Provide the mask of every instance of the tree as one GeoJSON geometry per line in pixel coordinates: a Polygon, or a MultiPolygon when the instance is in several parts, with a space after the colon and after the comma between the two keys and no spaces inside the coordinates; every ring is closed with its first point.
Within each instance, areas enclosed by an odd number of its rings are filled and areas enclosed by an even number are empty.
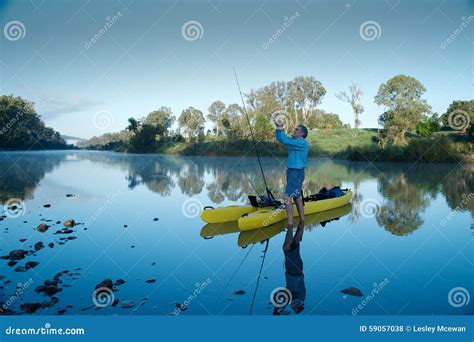
{"type": "Polygon", "coordinates": [[[344,127],[344,125],[337,114],[331,113],[327,113],[322,110],[316,110],[312,116],[311,115],[310,120],[308,123],[308,128],[316,128],[324,130],[340,128],[344,127]]]}
{"type": "Polygon", "coordinates": [[[227,136],[232,139],[236,138],[239,139],[245,138],[249,130],[247,121],[244,115],[243,108],[237,104],[234,103],[227,106],[227,107],[223,116],[223,121],[224,131],[227,136]]]}
{"type": "Polygon", "coordinates": [[[141,124],[134,118],[132,117],[128,119],[129,125],[127,126],[127,130],[132,132],[136,134],[138,133],[139,125],[141,124]]]}
{"type": "Polygon", "coordinates": [[[465,134],[470,130],[472,131],[474,124],[474,99],[469,101],[453,101],[449,106],[446,112],[442,116],[442,121],[444,125],[460,131],[461,134],[465,134]]]}
{"type": "Polygon", "coordinates": [[[221,135],[223,127],[223,121],[225,113],[225,104],[221,101],[217,100],[212,103],[208,109],[209,113],[207,116],[208,119],[215,124],[216,134],[217,138],[221,135]]]}
{"type": "Polygon", "coordinates": [[[8,96],[0,96],[0,148],[19,149],[51,149],[64,148],[67,146],[60,134],[53,129],[45,126],[39,115],[35,112],[34,103],[12,95],[8,96]]]}
{"type": "Polygon", "coordinates": [[[263,114],[259,113],[256,116],[253,126],[253,133],[255,134],[255,138],[261,140],[269,139],[272,135],[274,128],[267,117],[263,114]]]}
{"type": "Polygon", "coordinates": [[[174,122],[175,118],[173,115],[171,108],[163,106],[158,109],[149,113],[143,121],[144,125],[149,125],[157,129],[157,134],[162,135],[166,137],[169,135],[169,130],[174,122]]]}
{"type": "Polygon", "coordinates": [[[301,113],[301,124],[307,125],[311,116],[317,105],[321,103],[322,99],[326,93],[326,89],[323,87],[321,82],[316,80],[314,77],[310,77],[298,76],[288,83],[288,102],[292,108],[301,113]]]}
{"type": "Polygon", "coordinates": [[[414,131],[417,123],[421,120],[424,114],[428,114],[431,110],[431,106],[422,97],[426,90],[422,83],[416,79],[412,77],[404,75],[397,75],[380,86],[374,102],[379,105],[385,106],[386,110],[379,118],[379,123],[382,124],[386,131],[387,138],[395,143],[406,143],[405,137],[405,133],[409,131],[414,131]]]}
{"type": "Polygon", "coordinates": [[[342,91],[335,96],[340,100],[347,102],[351,105],[353,111],[354,117],[354,129],[358,129],[360,122],[359,118],[364,110],[364,108],[361,103],[361,99],[363,92],[360,86],[356,83],[352,83],[349,88],[349,93],[342,91]]]}
{"type": "Polygon", "coordinates": [[[433,133],[439,131],[441,128],[440,119],[436,113],[430,116],[424,116],[424,117],[416,126],[416,133],[424,137],[428,137],[432,136],[433,133]]]}
{"type": "Polygon", "coordinates": [[[182,112],[178,120],[178,122],[185,132],[188,138],[192,139],[197,136],[203,135],[204,131],[204,127],[205,121],[203,114],[201,111],[191,106],[184,110],[182,112]]]}

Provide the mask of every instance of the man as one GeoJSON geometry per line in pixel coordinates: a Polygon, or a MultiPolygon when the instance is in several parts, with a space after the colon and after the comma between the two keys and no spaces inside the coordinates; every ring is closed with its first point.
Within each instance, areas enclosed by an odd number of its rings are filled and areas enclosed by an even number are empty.
{"type": "MultiPolygon", "coordinates": [[[[288,153],[285,196],[284,197],[288,221],[288,231],[291,235],[294,223],[292,199],[294,199],[300,220],[298,228],[304,227],[304,212],[303,201],[301,197],[302,185],[304,178],[304,170],[306,166],[309,149],[309,143],[305,140],[308,134],[308,129],[302,125],[298,125],[293,132],[292,137],[288,137],[284,131],[283,125],[279,122],[275,122],[276,126],[276,130],[275,134],[278,141],[288,147],[288,153]]],[[[299,230],[301,233],[303,229],[299,229],[294,238],[295,242],[300,242],[302,234],[298,234],[299,230]]],[[[285,242],[284,249],[286,250],[290,248],[290,243],[285,242]]]]}

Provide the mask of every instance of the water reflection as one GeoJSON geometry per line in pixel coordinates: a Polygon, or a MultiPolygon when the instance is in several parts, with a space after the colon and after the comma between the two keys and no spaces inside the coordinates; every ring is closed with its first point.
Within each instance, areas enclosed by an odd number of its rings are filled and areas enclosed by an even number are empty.
{"type": "MultiPolygon", "coordinates": [[[[243,203],[247,201],[247,195],[255,193],[249,182],[254,184],[260,192],[264,190],[255,158],[215,158],[143,155],[130,155],[115,153],[85,152],[69,152],[44,153],[3,154],[0,158],[0,202],[3,203],[11,197],[26,199],[31,198],[35,189],[46,175],[63,163],[87,161],[123,170],[128,187],[132,189],[142,186],[163,197],[170,196],[173,189],[178,188],[186,197],[206,193],[209,202],[202,205],[218,205],[230,202],[243,203]]],[[[474,212],[474,201],[466,201],[466,196],[472,192],[474,187],[474,165],[420,164],[401,164],[385,163],[377,164],[336,161],[325,159],[310,160],[306,173],[304,193],[313,193],[324,187],[340,186],[351,187],[354,193],[352,212],[350,220],[355,223],[361,219],[361,204],[366,199],[373,197],[359,192],[360,185],[365,182],[376,181],[378,194],[382,199],[375,213],[378,224],[389,232],[397,236],[403,236],[413,232],[423,225],[422,214],[432,200],[442,196],[451,209],[474,212]]],[[[284,187],[284,169],[279,166],[281,160],[264,158],[263,165],[270,187],[277,197],[281,197],[284,187]]]]}

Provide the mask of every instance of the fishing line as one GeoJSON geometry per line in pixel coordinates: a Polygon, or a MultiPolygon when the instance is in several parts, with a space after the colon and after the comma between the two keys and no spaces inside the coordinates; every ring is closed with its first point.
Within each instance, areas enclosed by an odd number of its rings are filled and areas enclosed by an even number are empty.
{"type": "Polygon", "coordinates": [[[261,276],[262,271],[266,256],[269,244],[269,240],[271,239],[267,239],[266,242],[266,246],[264,252],[264,254],[259,272],[259,273],[255,290],[254,292],[252,301],[251,306],[249,311],[249,315],[253,314],[252,313],[253,308],[257,292],[259,285],[259,283],[261,276]]]}

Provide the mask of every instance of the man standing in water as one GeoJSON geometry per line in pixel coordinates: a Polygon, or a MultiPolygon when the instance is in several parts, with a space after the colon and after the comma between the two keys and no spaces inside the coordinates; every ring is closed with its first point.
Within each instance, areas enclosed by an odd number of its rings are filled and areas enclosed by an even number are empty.
{"type": "MultiPolygon", "coordinates": [[[[305,176],[304,171],[307,161],[307,157],[309,150],[309,143],[305,140],[308,134],[308,129],[302,125],[298,125],[294,130],[291,138],[285,134],[283,125],[279,122],[275,121],[276,127],[275,135],[277,140],[288,148],[288,154],[286,180],[285,198],[284,198],[288,221],[288,233],[292,235],[293,226],[294,224],[292,199],[294,199],[300,220],[298,227],[299,228],[294,238],[295,242],[300,242],[304,225],[304,210],[302,196],[302,185],[305,176]]],[[[289,250],[292,241],[285,239],[284,249],[289,250]]]]}

